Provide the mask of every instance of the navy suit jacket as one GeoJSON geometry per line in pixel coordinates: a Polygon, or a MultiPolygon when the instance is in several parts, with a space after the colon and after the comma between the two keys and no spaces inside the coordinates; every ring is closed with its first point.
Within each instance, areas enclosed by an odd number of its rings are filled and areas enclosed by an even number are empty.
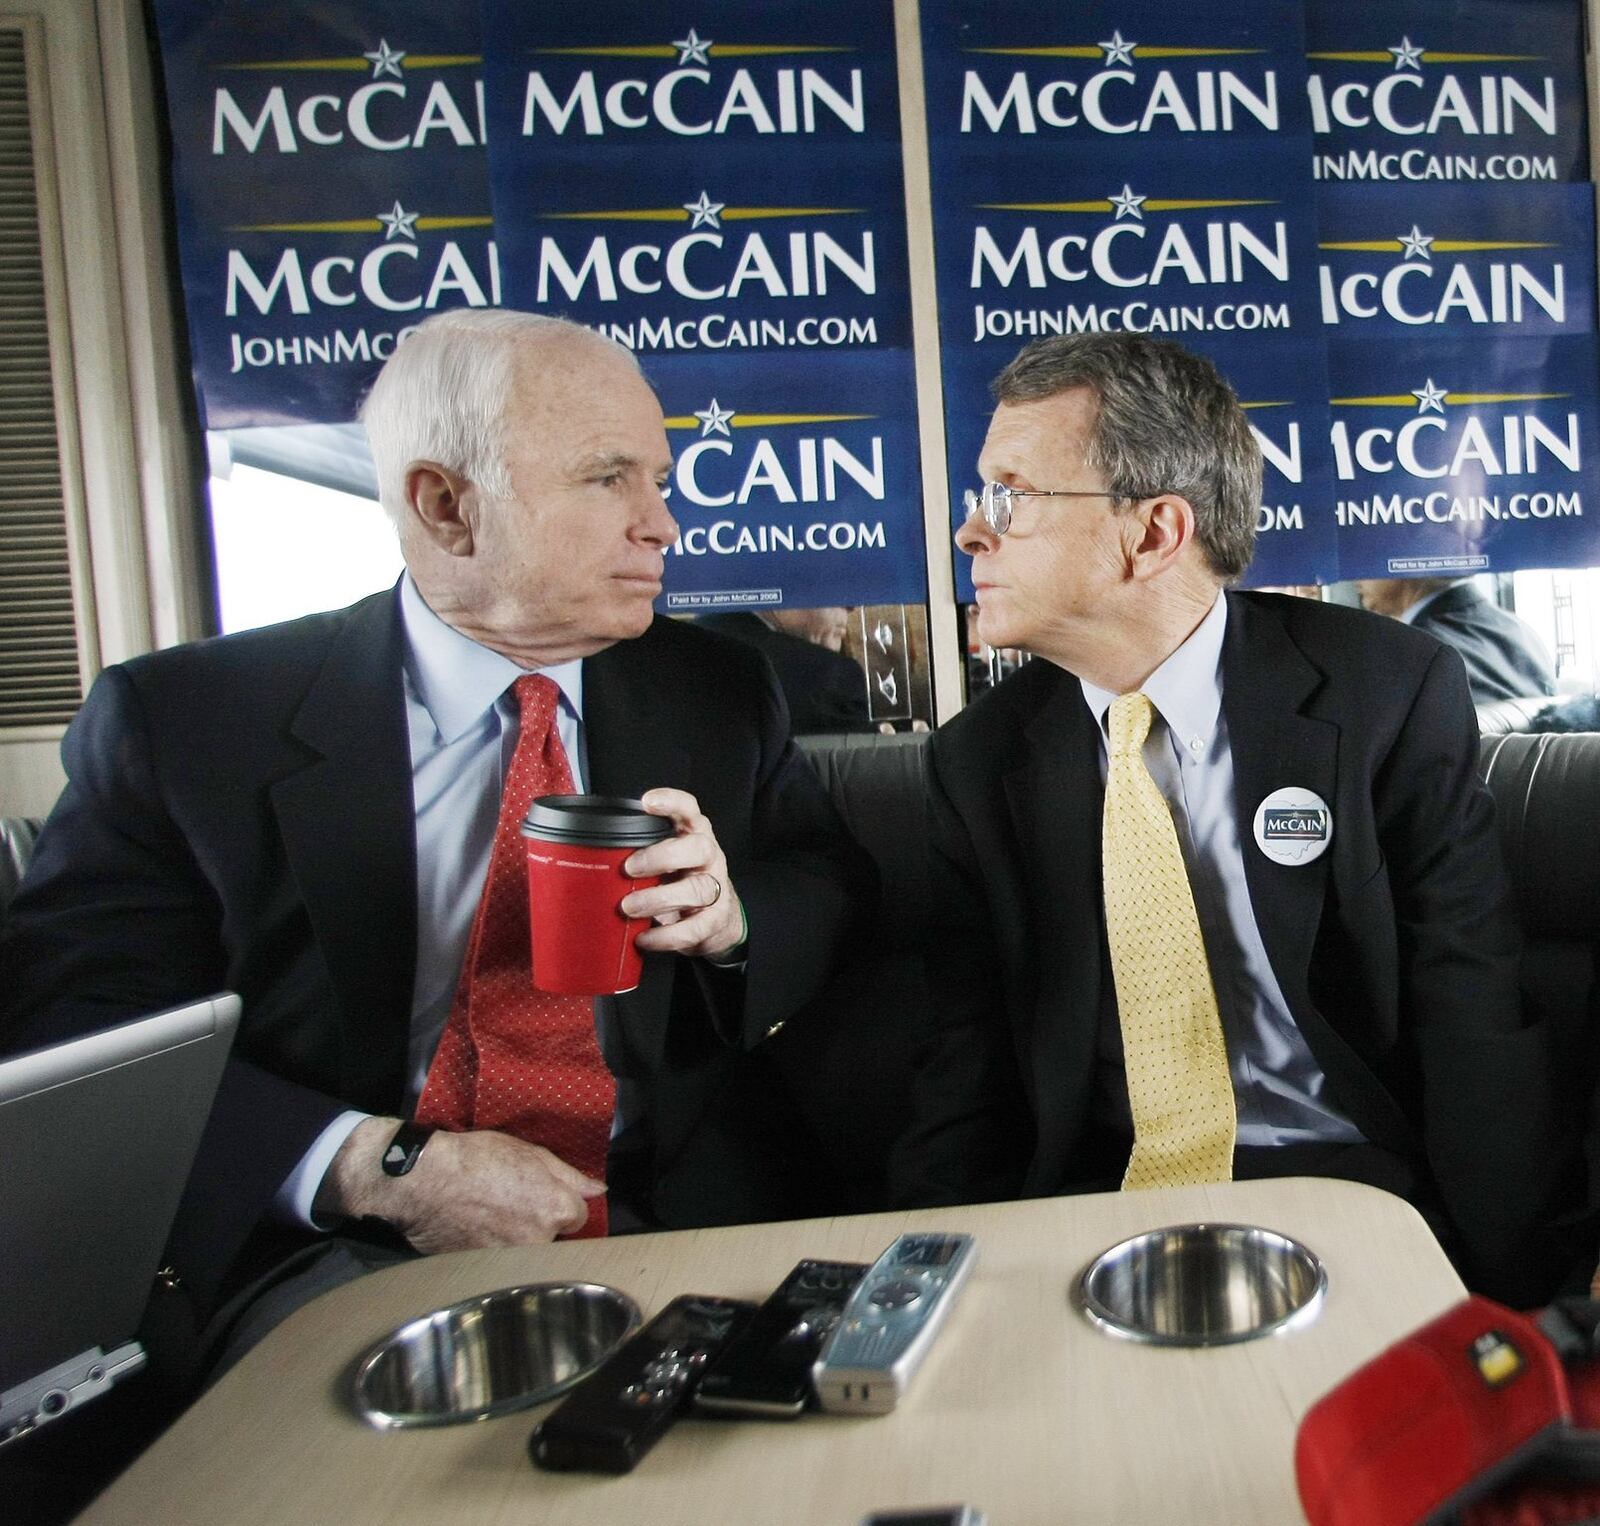
{"type": "MultiPolygon", "coordinates": [[[[1544,1029],[1524,1025],[1517,992],[1518,936],[1488,796],[1476,777],[1477,725],[1458,658],[1432,639],[1373,615],[1292,597],[1231,592],[1223,658],[1223,704],[1232,750],[1247,881],[1263,942],[1291,1013],[1340,1106],[1370,1142],[1408,1166],[1412,1193],[1438,1210],[1472,1269],[1493,1287],[1513,1287],[1527,1236],[1549,1208],[1555,1165],[1569,1146],[1551,1111],[1552,1071],[1544,1029]],[[1333,810],[1331,846],[1309,864],[1279,865],[1256,849],[1250,827],[1260,800],[1286,784],[1313,789],[1333,810]]],[[[919,1087],[920,1126],[904,1151],[910,1195],[953,1200],[1010,1190],[1033,1196],[1104,1182],[1107,1150],[1092,1120],[1098,1024],[1115,1002],[1102,909],[1100,735],[1076,677],[1036,659],[934,734],[929,828],[950,925],[937,931],[935,990],[946,996],[919,1087]]]]}
{"type": "Polygon", "coordinates": [[[1462,656],[1475,705],[1502,699],[1554,694],[1555,682],[1552,666],[1535,633],[1521,619],[1490,602],[1473,584],[1463,582],[1443,591],[1412,620],[1413,628],[1425,631],[1454,648],[1462,656]]]}
{"type": "MultiPolygon", "coordinates": [[[[0,1048],[25,1048],[225,987],[243,996],[244,1019],[169,1251],[199,1288],[213,1289],[291,1167],[343,1107],[393,1113],[403,1108],[416,944],[415,830],[397,596],[387,591],[340,611],[145,656],[103,672],[62,744],[69,782],[46,826],[0,943],[0,1048]]],[[[632,797],[655,785],[692,791],[715,827],[749,918],[750,954],[744,979],[677,956],[647,955],[641,986],[620,998],[605,1057],[615,1073],[636,1081],[653,1134],[652,1207],[666,1224],[688,1225],[777,1216],[787,1211],[782,1148],[758,1093],[749,1053],[821,988],[870,892],[871,866],[846,834],[816,777],[788,740],[782,702],[758,656],[733,642],[660,618],[643,637],[612,646],[584,663],[585,725],[591,790],[632,797]]]]}
{"type": "Polygon", "coordinates": [[[872,728],[866,689],[866,677],[861,667],[843,654],[766,625],[757,616],[746,611],[700,617],[696,623],[761,650],[773,666],[789,708],[793,732],[797,735],[866,731],[872,728]]]}

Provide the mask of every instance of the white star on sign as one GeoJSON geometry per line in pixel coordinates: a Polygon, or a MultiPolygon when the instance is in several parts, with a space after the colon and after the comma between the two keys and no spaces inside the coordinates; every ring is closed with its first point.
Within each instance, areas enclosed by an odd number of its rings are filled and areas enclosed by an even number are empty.
{"type": "Polygon", "coordinates": [[[1104,67],[1120,64],[1131,67],[1133,63],[1132,52],[1138,45],[1135,41],[1124,41],[1119,30],[1114,30],[1112,39],[1098,42],[1097,45],[1105,52],[1104,67]]]}
{"type": "Polygon", "coordinates": [[[1422,389],[1412,389],[1412,394],[1419,399],[1419,414],[1431,411],[1444,413],[1443,403],[1447,395],[1446,389],[1437,387],[1430,376],[1422,389]]]}
{"type": "Polygon", "coordinates": [[[706,225],[714,229],[720,228],[719,215],[724,209],[725,204],[712,202],[703,189],[697,201],[693,203],[680,204],[692,217],[691,230],[706,225]]]}
{"type": "Polygon", "coordinates": [[[399,65],[406,56],[405,50],[392,50],[385,39],[380,39],[379,49],[375,51],[366,52],[362,55],[373,64],[373,78],[379,78],[388,73],[398,80],[403,77],[399,65]]]}
{"type": "Polygon", "coordinates": [[[1420,71],[1421,60],[1424,48],[1412,45],[1408,36],[1403,36],[1401,45],[1393,46],[1386,49],[1394,55],[1394,69],[1412,68],[1420,71]]]}
{"type": "Polygon", "coordinates": [[[1405,260],[1417,259],[1426,262],[1431,261],[1431,245],[1434,240],[1434,236],[1423,234],[1418,226],[1414,223],[1410,233],[1399,235],[1399,240],[1403,246],[1405,260]]]}
{"type": "Polygon", "coordinates": [[[415,240],[414,226],[419,214],[405,211],[397,199],[390,212],[377,214],[377,218],[385,227],[385,243],[397,237],[415,240]]]}
{"type": "Polygon", "coordinates": [[[706,410],[694,410],[694,416],[702,421],[702,439],[713,433],[718,433],[731,439],[731,435],[728,424],[736,416],[735,411],[722,409],[714,397],[706,410]]]}
{"type": "Polygon", "coordinates": [[[704,66],[708,65],[708,51],[713,44],[711,39],[701,40],[695,29],[691,26],[686,38],[672,41],[671,46],[679,50],[678,63],[680,67],[692,62],[704,66]]]}
{"type": "Polygon", "coordinates": [[[1108,198],[1115,211],[1115,222],[1127,217],[1142,221],[1141,205],[1149,198],[1133,193],[1130,185],[1125,184],[1120,194],[1108,198]]]}

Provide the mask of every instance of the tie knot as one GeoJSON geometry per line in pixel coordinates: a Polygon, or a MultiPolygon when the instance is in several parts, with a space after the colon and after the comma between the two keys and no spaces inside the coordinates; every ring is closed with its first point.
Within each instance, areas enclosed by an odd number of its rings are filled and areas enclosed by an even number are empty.
{"type": "Polygon", "coordinates": [[[559,686],[548,677],[538,674],[524,674],[514,681],[512,689],[524,728],[534,724],[546,727],[554,716],[560,693],[559,686]]]}
{"type": "Polygon", "coordinates": [[[1141,749],[1152,725],[1153,709],[1150,701],[1141,691],[1116,697],[1109,709],[1109,747],[1112,756],[1136,753],[1141,749]]]}

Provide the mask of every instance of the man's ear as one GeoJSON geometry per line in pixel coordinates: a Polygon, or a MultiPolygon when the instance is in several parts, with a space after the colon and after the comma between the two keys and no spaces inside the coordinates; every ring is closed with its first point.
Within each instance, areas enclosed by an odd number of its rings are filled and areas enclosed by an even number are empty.
{"type": "Polygon", "coordinates": [[[476,496],[471,482],[460,474],[435,462],[420,460],[408,464],[405,476],[406,500],[421,532],[439,551],[452,556],[470,556],[474,548],[476,496]]]}
{"type": "Polygon", "coordinates": [[[1138,502],[1129,513],[1131,542],[1129,560],[1131,574],[1134,580],[1145,580],[1158,576],[1175,564],[1184,550],[1195,538],[1195,517],[1192,505],[1182,496],[1166,493],[1138,502]]]}

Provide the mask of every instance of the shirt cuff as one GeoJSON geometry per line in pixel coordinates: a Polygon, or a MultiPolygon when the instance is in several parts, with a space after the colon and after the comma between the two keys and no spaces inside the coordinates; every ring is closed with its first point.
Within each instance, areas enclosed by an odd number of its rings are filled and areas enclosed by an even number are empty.
{"type": "Polygon", "coordinates": [[[314,1217],[312,1209],[316,1194],[333,1159],[357,1125],[371,1115],[349,1109],[327,1125],[280,1187],[274,1198],[272,1208],[274,1216],[282,1222],[324,1233],[333,1226],[314,1217]]]}

